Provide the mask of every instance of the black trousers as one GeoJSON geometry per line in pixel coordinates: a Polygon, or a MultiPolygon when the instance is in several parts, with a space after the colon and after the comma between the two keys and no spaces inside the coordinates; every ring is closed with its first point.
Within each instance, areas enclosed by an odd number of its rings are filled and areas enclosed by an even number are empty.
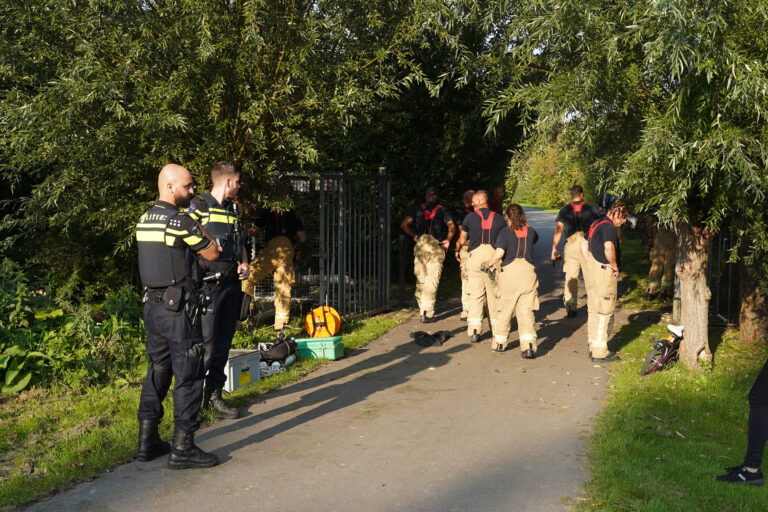
{"type": "Polygon", "coordinates": [[[211,302],[202,318],[202,327],[205,346],[205,357],[204,361],[206,373],[205,388],[222,389],[226,381],[225,368],[239,316],[242,297],[241,285],[239,280],[223,280],[205,290],[210,293],[211,302]]]}
{"type": "Polygon", "coordinates": [[[147,351],[149,359],[148,371],[142,387],[138,412],[138,420],[161,420],[164,413],[162,402],[167,394],[173,376],[176,380],[173,392],[174,421],[177,428],[187,431],[196,431],[199,427],[198,414],[201,406],[204,372],[202,351],[192,349],[196,345],[201,345],[203,341],[200,327],[193,328],[183,308],[178,312],[168,311],[163,304],[150,300],[145,304],[144,313],[145,328],[147,332],[147,351]]]}
{"type": "Polygon", "coordinates": [[[767,360],[762,369],[758,375],[750,391],[748,396],[750,407],[748,427],[748,437],[747,450],[743,465],[749,467],[760,468],[765,446],[768,439],[768,362],[767,360]]]}

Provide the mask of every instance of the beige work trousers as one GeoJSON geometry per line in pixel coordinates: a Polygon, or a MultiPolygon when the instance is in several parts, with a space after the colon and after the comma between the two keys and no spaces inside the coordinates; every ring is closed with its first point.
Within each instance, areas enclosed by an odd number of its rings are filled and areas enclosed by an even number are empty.
{"type": "Polygon", "coordinates": [[[653,247],[650,253],[651,266],[649,272],[647,282],[647,293],[653,293],[660,291],[671,291],[674,284],[674,272],[676,257],[676,240],[674,232],[664,228],[658,228],[655,238],[653,247]]]}
{"type": "Polygon", "coordinates": [[[532,349],[535,353],[537,349],[537,335],[535,327],[534,311],[539,310],[538,289],[538,280],[534,270],[534,266],[523,258],[517,258],[507,265],[501,267],[498,282],[498,308],[497,323],[494,335],[493,350],[499,346],[506,348],[511,327],[511,320],[513,315],[517,317],[520,346],[521,351],[532,349]]]}
{"type": "Polygon", "coordinates": [[[294,258],[294,247],[286,236],[278,236],[270,240],[257,257],[250,265],[250,275],[243,283],[243,291],[253,296],[255,284],[272,274],[274,285],[274,303],[275,313],[274,326],[276,330],[282,329],[288,324],[290,310],[291,288],[295,280],[295,274],[293,262],[294,258]]]}
{"type": "Polygon", "coordinates": [[[495,251],[490,244],[481,244],[470,252],[467,259],[468,286],[469,306],[467,321],[467,332],[470,337],[475,331],[478,335],[482,333],[482,324],[484,308],[487,302],[491,331],[495,331],[497,310],[497,298],[498,294],[496,285],[492,282],[488,274],[480,270],[481,265],[492,257],[495,251]]]}
{"type": "Polygon", "coordinates": [[[573,234],[566,239],[564,250],[564,259],[563,268],[565,275],[565,280],[563,296],[565,305],[567,311],[576,311],[578,307],[578,298],[579,276],[580,271],[584,271],[586,264],[581,248],[581,243],[584,238],[583,233],[580,231],[573,234]]]}
{"type": "Polygon", "coordinates": [[[469,306],[469,290],[468,277],[467,264],[469,253],[466,245],[463,245],[460,251],[460,270],[462,294],[461,297],[462,309],[461,318],[465,320],[468,316],[469,306]]]}
{"type": "Polygon", "coordinates": [[[415,296],[418,303],[420,314],[424,314],[428,318],[433,318],[436,299],[436,294],[441,275],[445,257],[445,251],[436,238],[428,234],[419,236],[414,249],[414,271],[416,279],[416,285],[415,296]]]}
{"type": "Polygon", "coordinates": [[[601,264],[590,254],[587,258],[588,271],[586,276],[590,283],[588,290],[588,339],[589,349],[593,357],[602,358],[609,355],[608,344],[613,329],[614,315],[617,299],[617,278],[613,276],[613,270],[606,264],[601,264]]]}

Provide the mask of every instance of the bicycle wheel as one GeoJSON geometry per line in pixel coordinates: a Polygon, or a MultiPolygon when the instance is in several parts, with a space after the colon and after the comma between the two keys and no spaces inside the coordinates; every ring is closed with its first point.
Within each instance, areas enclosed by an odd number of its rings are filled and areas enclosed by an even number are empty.
{"type": "Polygon", "coordinates": [[[649,375],[662,367],[663,363],[661,360],[661,356],[663,352],[661,348],[653,347],[646,357],[642,365],[640,372],[641,375],[645,376],[649,375]]]}

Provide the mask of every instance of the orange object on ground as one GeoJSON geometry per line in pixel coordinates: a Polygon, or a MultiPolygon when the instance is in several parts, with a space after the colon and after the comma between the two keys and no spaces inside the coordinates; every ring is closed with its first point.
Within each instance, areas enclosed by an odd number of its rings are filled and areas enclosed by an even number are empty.
{"type": "Polygon", "coordinates": [[[305,327],[309,335],[314,338],[333,337],[340,331],[342,321],[340,316],[334,308],[327,306],[315,307],[306,317],[305,322],[305,327]]]}

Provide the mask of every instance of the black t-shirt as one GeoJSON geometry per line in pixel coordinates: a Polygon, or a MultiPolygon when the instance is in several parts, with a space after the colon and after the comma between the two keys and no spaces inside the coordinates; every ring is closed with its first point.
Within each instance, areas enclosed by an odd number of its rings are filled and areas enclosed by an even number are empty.
{"type": "Polygon", "coordinates": [[[286,236],[294,245],[296,241],[296,232],[304,230],[303,222],[293,210],[289,210],[280,212],[273,210],[263,210],[261,215],[254,224],[264,231],[264,243],[278,236],[286,236]]]}
{"type": "Polygon", "coordinates": [[[582,231],[586,236],[591,225],[599,216],[595,208],[587,203],[581,202],[573,202],[561,208],[557,216],[556,221],[564,224],[564,236],[566,239],[578,231],[582,231]],[[581,205],[581,210],[577,214],[578,205],[581,205]]]}
{"type": "Polygon", "coordinates": [[[444,240],[447,235],[447,223],[453,220],[449,211],[444,207],[433,202],[427,202],[427,203],[416,205],[411,211],[409,215],[414,221],[416,225],[416,233],[419,235],[430,234],[439,241],[444,240]],[[427,218],[430,214],[434,216],[431,220],[427,218]],[[437,211],[434,210],[439,207],[437,211]]]}
{"type": "Polygon", "coordinates": [[[502,215],[493,213],[493,217],[490,232],[483,232],[480,214],[482,214],[483,218],[487,220],[491,211],[486,207],[467,215],[462,222],[461,230],[468,232],[468,249],[470,252],[482,244],[494,244],[499,233],[506,227],[506,223],[502,215]]]}
{"type": "Polygon", "coordinates": [[[529,263],[534,264],[533,253],[533,245],[538,241],[539,237],[534,228],[528,226],[526,234],[524,238],[520,238],[514,229],[508,228],[502,230],[499,234],[494,244],[494,248],[503,249],[505,252],[501,265],[502,267],[507,265],[517,258],[525,258],[529,263]]]}
{"type": "Polygon", "coordinates": [[[460,212],[457,218],[457,225],[460,227],[463,223],[464,220],[467,215],[473,213],[474,209],[472,207],[466,208],[465,206],[465,209],[460,212]]]}
{"type": "Polygon", "coordinates": [[[590,229],[591,233],[589,240],[589,250],[593,257],[599,262],[603,264],[609,264],[608,260],[605,254],[604,242],[612,242],[615,248],[617,263],[621,267],[621,250],[619,245],[616,226],[612,222],[607,216],[603,215],[596,220],[590,229]]]}

